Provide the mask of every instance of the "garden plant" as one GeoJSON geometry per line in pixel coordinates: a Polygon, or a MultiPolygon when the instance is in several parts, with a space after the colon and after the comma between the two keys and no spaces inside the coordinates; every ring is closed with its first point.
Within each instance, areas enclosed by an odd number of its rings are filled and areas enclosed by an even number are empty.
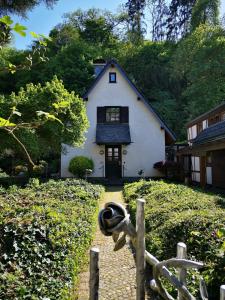
{"type": "Polygon", "coordinates": [[[103,191],[101,186],[93,185],[83,181],[75,180],[55,181],[51,180],[43,184],[39,184],[38,179],[32,179],[32,181],[25,189],[20,189],[15,186],[11,186],[8,190],[0,188],[0,275],[0,299],[4,300],[27,299],[39,300],[40,299],[72,299],[73,291],[76,285],[78,273],[81,269],[86,257],[86,252],[91,242],[96,223],[98,206],[98,201],[103,191]]]}
{"type": "Polygon", "coordinates": [[[198,296],[199,288],[197,284],[200,274],[206,282],[210,299],[219,299],[219,286],[225,282],[225,274],[224,270],[225,266],[225,209],[225,197],[211,193],[208,193],[198,188],[193,188],[178,184],[167,183],[163,181],[142,181],[126,185],[124,191],[125,198],[129,205],[132,217],[135,218],[136,206],[136,199],[141,197],[146,200],[145,216],[146,230],[146,246],[147,250],[161,260],[168,259],[176,255],[176,247],[178,242],[183,242],[187,244],[189,257],[190,259],[204,262],[204,268],[201,269],[201,274],[197,273],[192,273],[188,283],[191,288],[190,290],[198,296]]]}

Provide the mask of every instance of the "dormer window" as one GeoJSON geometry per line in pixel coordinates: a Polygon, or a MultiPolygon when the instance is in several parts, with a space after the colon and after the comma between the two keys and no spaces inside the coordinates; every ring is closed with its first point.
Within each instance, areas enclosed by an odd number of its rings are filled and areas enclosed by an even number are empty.
{"type": "Polygon", "coordinates": [[[107,107],[106,110],[106,122],[120,122],[120,107],[107,107]]]}
{"type": "Polygon", "coordinates": [[[116,73],[114,72],[110,72],[109,75],[109,83],[116,83],[116,73]]]}

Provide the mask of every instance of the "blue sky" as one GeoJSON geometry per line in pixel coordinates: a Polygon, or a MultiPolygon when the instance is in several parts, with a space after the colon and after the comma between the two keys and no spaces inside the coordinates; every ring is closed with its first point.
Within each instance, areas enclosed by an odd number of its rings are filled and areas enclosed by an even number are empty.
{"type": "MultiPolygon", "coordinates": [[[[63,13],[71,12],[79,8],[86,10],[86,9],[96,7],[96,8],[105,9],[116,12],[120,5],[125,3],[127,0],[59,0],[57,4],[53,8],[48,10],[44,5],[40,5],[27,14],[29,19],[25,20],[20,17],[13,16],[13,20],[22,24],[26,26],[28,30],[47,35],[52,28],[63,20],[63,13]]],[[[28,33],[26,38],[21,37],[16,34],[13,44],[16,48],[20,49],[24,49],[31,44],[31,38],[28,33]]],[[[225,14],[225,5],[224,0],[222,4],[221,9],[221,15],[225,14]]]]}

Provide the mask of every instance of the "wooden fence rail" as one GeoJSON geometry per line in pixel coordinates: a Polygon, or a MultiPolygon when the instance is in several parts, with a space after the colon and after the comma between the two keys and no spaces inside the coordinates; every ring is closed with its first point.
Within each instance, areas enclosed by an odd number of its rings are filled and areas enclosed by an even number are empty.
{"type": "MultiPolygon", "coordinates": [[[[111,235],[115,243],[114,251],[117,251],[125,245],[126,241],[126,235],[129,236],[133,245],[136,250],[136,282],[137,286],[136,295],[136,300],[145,300],[145,261],[153,267],[153,279],[150,283],[150,287],[159,294],[166,300],[174,300],[163,285],[160,277],[163,277],[169,281],[175,288],[178,292],[178,300],[197,300],[189,291],[187,285],[187,270],[192,268],[197,269],[201,268],[203,264],[195,261],[187,260],[187,246],[181,242],[177,244],[177,252],[176,257],[161,262],[145,249],[145,215],[144,211],[145,201],[144,199],[137,199],[136,224],[136,230],[130,220],[129,215],[124,207],[119,204],[111,202],[105,204],[105,208],[100,211],[99,216],[99,223],[100,229],[104,235],[108,236],[111,235]],[[177,276],[169,271],[170,267],[177,269],[177,276]]],[[[90,280],[90,300],[98,300],[99,278],[98,262],[97,262],[99,251],[98,249],[98,254],[91,253],[90,280]]],[[[205,283],[202,278],[200,281],[200,292],[202,300],[208,300],[208,295],[205,283]]],[[[220,290],[220,300],[225,300],[225,285],[221,285],[220,290]]]]}
{"type": "Polygon", "coordinates": [[[90,270],[89,289],[89,299],[92,300],[98,300],[99,298],[99,249],[97,248],[92,248],[90,251],[90,270]]]}

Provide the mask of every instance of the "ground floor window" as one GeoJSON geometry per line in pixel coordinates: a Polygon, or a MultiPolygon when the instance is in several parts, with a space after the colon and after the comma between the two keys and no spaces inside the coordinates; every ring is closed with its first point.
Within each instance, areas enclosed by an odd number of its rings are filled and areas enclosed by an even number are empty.
{"type": "Polygon", "coordinates": [[[192,156],[191,159],[191,173],[192,181],[199,182],[200,182],[200,157],[196,156],[192,156]]]}

